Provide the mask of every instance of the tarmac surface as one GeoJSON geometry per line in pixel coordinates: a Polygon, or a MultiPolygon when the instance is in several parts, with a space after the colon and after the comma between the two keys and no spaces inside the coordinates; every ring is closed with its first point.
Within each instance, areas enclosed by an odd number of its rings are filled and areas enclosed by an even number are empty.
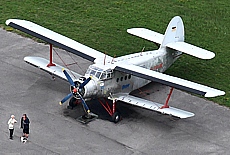
{"type": "MultiPolygon", "coordinates": [[[[185,110],[196,113],[194,117],[186,119],[176,119],[169,116],[125,104],[126,103],[118,103],[118,108],[122,115],[123,119],[119,123],[115,124],[109,121],[109,116],[98,102],[94,101],[89,104],[91,111],[99,115],[99,118],[85,125],[75,120],[83,113],[82,108],[83,107],[79,106],[72,110],[66,108],[67,104],[59,106],[59,101],[69,93],[69,84],[65,81],[57,78],[54,82],[49,74],[27,64],[22,60],[26,56],[40,56],[45,58],[49,58],[49,46],[42,43],[37,43],[31,39],[25,38],[13,33],[0,29],[0,34],[1,38],[0,45],[1,64],[0,71],[0,80],[1,84],[0,93],[1,104],[0,105],[0,122],[1,124],[0,133],[2,137],[0,141],[0,154],[21,155],[67,154],[68,155],[79,154],[83,155],[96,154],[106,155],[110,154],[131,155],[147,154],[166,155],[164,154],[176,155],[195,154],[193,155],[204,154],[230,154],[230,109],[212,102],[186,93],[175,89],[170,100],[170,105],[185,110]],[[23,131],[19,129],[20,123],[20,119],[23,113],[27,114],[30,120],[30,133],[29,138],[26,144],[21,143],[19,139],[23,131]],[[11,114],[15,115],[18,122],[15,126],[14,140],[9,140],[9,134],[7,122],[11,114]]],[[[160,103],[164,103],[171,88],[158,84],[151,83],[138,91],[132,92],[136,95],[160,103]]],[[[88,68],[89,62],[76,56],[70,55],[59,49],[55,49],[65,61],[71,62],[72,60],[77,61],[78,65],[75,69],[81,74],[88,68]]],[[[63,65],[55,54],[53,59],[61,65],[63,65]]]]}

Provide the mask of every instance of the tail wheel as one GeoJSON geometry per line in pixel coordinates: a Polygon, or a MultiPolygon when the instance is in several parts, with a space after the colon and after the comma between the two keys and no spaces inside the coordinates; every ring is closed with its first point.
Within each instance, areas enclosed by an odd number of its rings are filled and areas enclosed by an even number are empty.
{"type": "Polygon", "coordinates": [[[112,116],[112,122],[117,123],[121,120],[121,116],[119,112],[115,112],[112,116]]]}

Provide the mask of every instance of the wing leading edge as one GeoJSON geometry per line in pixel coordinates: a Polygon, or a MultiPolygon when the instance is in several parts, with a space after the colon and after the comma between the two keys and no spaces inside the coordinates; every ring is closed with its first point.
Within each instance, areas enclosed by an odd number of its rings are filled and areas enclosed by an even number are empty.
{"type": "MultiPolygon", "coordinates": [[[[5,24],[21,31],[31,35],[47,42],[63,49],[67,51],[77,55],[90,61],[94,62],[94,60],[98,58],[101,59],[105,57],[105,54],[103,53],[86,46],[75,41],[62,35],[36,24],[29,21],[16,19],[8,19],[5,24]]],[[[107,56],[108,59],[111,56],[107,56]]]]}
{"type": "Polygon", "coordinates": [[[222,95],[226,94],[224,93],[226,92],[216,89],[206,86],[196,83],[186,80],[168,75],[154,71],[150,70],[137,66],[133,65],[129,65],[121,64],[122,65],[117,65],[115,68],[115,70],[123,72],[139,77],[166,85],[182,90],[201,95],[207,97],[214,97],[222,95]]]}

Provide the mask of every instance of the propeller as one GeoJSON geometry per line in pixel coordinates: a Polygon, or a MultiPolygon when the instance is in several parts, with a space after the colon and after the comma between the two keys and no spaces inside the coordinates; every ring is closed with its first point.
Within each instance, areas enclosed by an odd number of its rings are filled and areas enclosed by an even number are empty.
{"type": "Polygon", "coordinates": [[[91,76],[85,80],[79,87],[79,89],[81,89],[93,78],[91,76]]]}
{"type": "Polygon", "coordinates": [[[82,104],[87,114],[88,113],[89,115],[90,111],[86,103],[85,102],[85,101],[79,93],[78,94],[82,102],[82,104]]]}
{"type": "Polygon", "coordinates": [[[71,91],[71,93],[70,93],[61,100],[59,104],[61,105],[69,99],[70,97],[75,96],[76,96],[77,94],[78,98],[79,96],[82,102],[82,104],[87,114],[88,113],[89,115],[90,111],[89,108],[86,103],[82,96],[79,92],[80,92],[82,88],[84,88],[85,85],[89,83],[88,82],[93,78],[91,76],[85,80],[84,80],[83,84],[82,82],[78,88],[77,89],[75,84],[74,82],[66,70],[63,68],[62,70],[71,86],[72,86],[73,89],[71,91]]]}
{"type": "Polygon", "coordinates": [[[75,86],[75,84],[70,76],[64,68],[62,70],[66,77],[71,86],[75,86]]]}
{"type": "Polygon", "coordinates": [[[65,102],[71,97],[72,97],[73,93],[72,95],[72,92],[70,93],[59,102],[60,106],[61,105],[65,102]]]}

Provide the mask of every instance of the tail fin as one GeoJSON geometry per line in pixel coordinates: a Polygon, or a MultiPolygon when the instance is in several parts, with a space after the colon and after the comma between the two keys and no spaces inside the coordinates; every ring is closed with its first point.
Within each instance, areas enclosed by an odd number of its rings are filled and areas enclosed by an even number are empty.
{"type": "Polygon", "coordinates": [[[164,38],[161,44],[161,47],[160,48],[166,47],[166,44],[174,42],[183,42],[184,40],[184,25],[182,20],[181,17],[177,16],[175,16],[175,17],[171,19],[170,23],[169,23],[164,35],[164,38]]]}
{"type": "Polygon", "coordinates": [[[175,16],[169,23],[164,35],[161,34],[157,32],[143,28],[132,28],[127,30],[128,33],[132,34],[156,43],[159,44],[161,44],[160,48],[167,50],[167,48],[170,48],[171,50],[178,51],[188,54],[201,59],[211,59],[215,57],[215,53],[212,52],[201,48],[191,44],[184,42],[184,26],[181,17],[177,16],[175,16]]]}

